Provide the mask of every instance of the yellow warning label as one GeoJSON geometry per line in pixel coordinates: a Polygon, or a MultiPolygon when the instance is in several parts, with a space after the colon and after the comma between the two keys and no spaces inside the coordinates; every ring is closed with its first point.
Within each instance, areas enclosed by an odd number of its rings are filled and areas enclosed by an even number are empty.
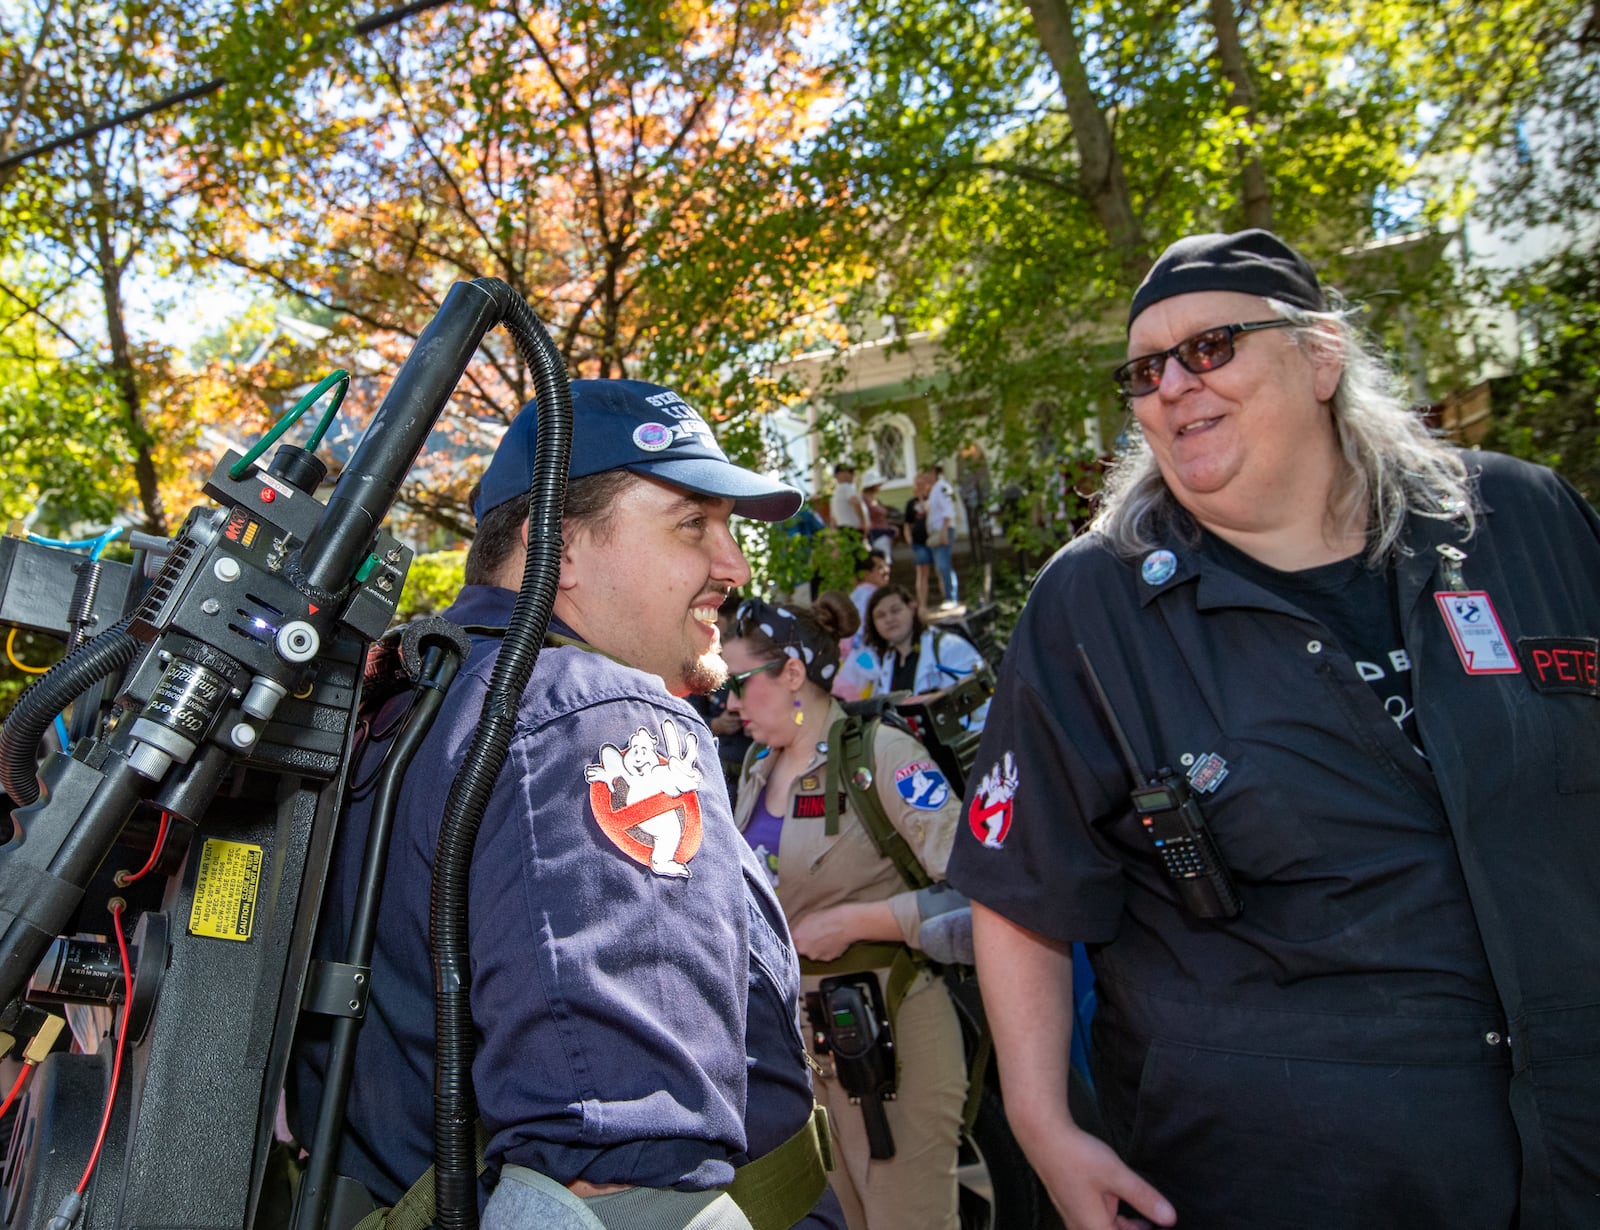
{"type": "Polygon", "coordinates": [[[202,848],[189,926],[190,934],[245,942],[251,935],[263,860],[262,847],[255,845],[208,838],[202,848]]]}

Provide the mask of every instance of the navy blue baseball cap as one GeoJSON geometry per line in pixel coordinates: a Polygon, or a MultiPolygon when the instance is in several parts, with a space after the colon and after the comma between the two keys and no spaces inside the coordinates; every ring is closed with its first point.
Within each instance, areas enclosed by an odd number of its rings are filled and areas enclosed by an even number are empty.
{"type": "MultiPolygon", "coordinates": [[[[635,380],[609,379],[572,381],[573,431],[568,477],[574,479],[617,469],[629,469],[695,493],[733,500],[736,514],[763,521],[780,521],[798,512],[804,497],[797,489],[733,464],[718,445],[708,423],[679,394],[661,386],[635,380]]],[[[509,426],[482,478],[472,511],[478,520],[497,506],[527,494],[531,487],[537,423],[537,403],[529,401],[509,426]]]]}

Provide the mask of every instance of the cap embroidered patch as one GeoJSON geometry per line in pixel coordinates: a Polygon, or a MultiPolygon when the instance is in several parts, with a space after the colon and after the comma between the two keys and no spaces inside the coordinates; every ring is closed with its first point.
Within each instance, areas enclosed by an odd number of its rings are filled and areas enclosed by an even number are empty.
{"type": "Polygon", "coordinates": [[[1154,586],[1163,584],[1173,576],[1177,567],[1176,556],[1170,550],[1159,549],[1146,556],[1141,565],[1141,575],[1146,584],[1154,586]]]}
{"type": "Polygon", "coordinates": [[[1019,774],[1013,754],[1007,750],[999,762],[993,765],[979,782],[968,811],[968,821],[973,834],[986,846],[997,849],[1001,847],[1012,825],[1014,797],[1019,786],[1019,774]]]}
{"type": "Polygon", "coordinates": [[[662,719],[659,739],[641,726],[623,744],[602,744],[598,763],[585,766],[593,813],[603,833],[617,848],[661,877],[687,878],[691,873],[687,865],[700,848],[702,829],[697,791],[702,776],[695,758],[699,739],[693,731],[682,737],[672,717],[662,719]]]}
{"type": "Polygon", "coordinates": [[[905,801],[917,809],[931,811],[942,807],[950,797],[950,789],[947,780],[941,771],[930,761],[922,761],[904,767],[896,772],[895,784],[898,792],[905,801]]]}

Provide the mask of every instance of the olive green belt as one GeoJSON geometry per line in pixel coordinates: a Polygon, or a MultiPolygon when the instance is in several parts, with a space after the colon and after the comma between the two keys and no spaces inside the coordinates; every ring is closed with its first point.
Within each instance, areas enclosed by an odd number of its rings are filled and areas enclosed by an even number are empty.
{"type": "Polygon", "coordinates": [[[788,1230],[808,1214],[827,1188],[827,1172],[833,1168],[830,1132],[825,1108],[817,1104],[806,1124],[779,1147],[737,1168],[734,1180],[726,1190],[757,1230],[788,1230]]]}
{"type": "MultiPolygon", "coordinates": [[[[827,1172],[834,1167],[826,1109],[816,1104],[805,1125],[778,1147],[736,1169],[734,1180],[726,1190],[756,1230],[788,1230],[809,1213],[827,1188],[827,1172]]],[[[430,1167],[391,1209],[376,1210],[363,1219],[356,1230],[426,1230],[433,1225],[435,1210],[434,1167],[430,1167]]],[[[486,1168],[483,1160],[484,1132],[478,1125],[477,1164],[480,1177],[486,1168]]]]}

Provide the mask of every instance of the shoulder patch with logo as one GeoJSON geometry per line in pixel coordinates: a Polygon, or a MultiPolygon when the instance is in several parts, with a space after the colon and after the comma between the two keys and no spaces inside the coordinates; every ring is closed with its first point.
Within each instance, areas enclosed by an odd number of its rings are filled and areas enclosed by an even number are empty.
{"type": "Polygon", "coordinates": [[[1012,825],[1014,797],[1020,783],[1020,777],[1013,754],[1007,750],[999,762],[993,764],[977,785],[968,814],[969,827],[983,845],[997,849],[1001,847],[1012,825]]]}
{"type": "Polygon", "coordinates": [[[936,810],[946,803],[951,793],[948,782],[943,773],[930,761],[919,761],[899,769],[895,776],[896,789],[902,798],[914,808],[930,811],[936,810]]]}
{"type": "Polygon", "coordinates": [[[681,736],[675,721],[670,716],[661,720],[659,737],[641,726],[620,744],[605,743],[598,751],[599,762],[585,766],[592,811],[603,833],[619,850],[660,877],[687,878],[690,874],[688,864],[700,847],[702,829],[698,790],[702,778],[696,759],[698,737],[693,731],[681,736]]]}

